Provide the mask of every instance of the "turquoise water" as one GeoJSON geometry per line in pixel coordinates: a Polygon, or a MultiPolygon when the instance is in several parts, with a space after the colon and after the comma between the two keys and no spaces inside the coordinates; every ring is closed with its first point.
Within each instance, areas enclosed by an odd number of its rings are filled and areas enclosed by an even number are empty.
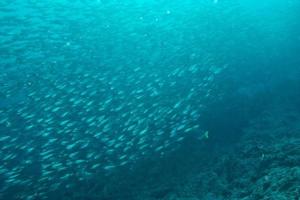
{"type": "MultiPolygon", "coordinates": [[[[267,121],[265,113],[277,113],[269,116],[287,116],[293,109],[293,116],[288,120],[299,124],[298,118],[300,103],[300,26],[299,22],[300,4],[297,0],[251,0],[136,0],[132,1],[98,0],[46,0],[42,1],[28,0],[1,0],[0,8],[0,199],[150,199],[263,199],[249,194],[242,197],[234,193],[237,188],[227,188],[224,194],[213,184],[186,192],[178,192],[184,187],[178,185],[192,182],[200,174],[210,174],[208,168],[215,168],[211,159],[217,157],[219,161],[237,145],[243,144],[245,135],[264,119],[272,125],[273,120],[267,121]]],[[[288,123],[282,127],[292,126],[288,123]]]]}

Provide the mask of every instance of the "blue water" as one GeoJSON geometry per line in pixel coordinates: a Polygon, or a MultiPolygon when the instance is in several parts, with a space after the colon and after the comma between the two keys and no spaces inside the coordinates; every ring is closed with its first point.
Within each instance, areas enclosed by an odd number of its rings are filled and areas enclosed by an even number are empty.
{"type": "MultiPolygon", "coordinates": [[[[35,200],[46,199],[130,199],[134,200],[173,199],[277,199],[300,194],[297,188],[299,159],[288,154],[292,161],[279,172],[286,173],[291,169],[296,170],[289,180],[294,180],[288,185],[275,186],[270,177],[281,177],[264,163],[265,159],[276,157],[278,150],[287,141],[297,150],[300,119],[300,2],[296,0],[185,0],[122,0],[46,0],[42,1],[26,0],[1,0],[0,5],[0,199],[6,200],[15,199],[35,200]],[[251,183],[254,187],[245,187],[251,183]],[[266,138],[273,142],[266,142],[266,138]]],[[[281,169],[276,160],[269,160],[274,169],[281,169]]]]}

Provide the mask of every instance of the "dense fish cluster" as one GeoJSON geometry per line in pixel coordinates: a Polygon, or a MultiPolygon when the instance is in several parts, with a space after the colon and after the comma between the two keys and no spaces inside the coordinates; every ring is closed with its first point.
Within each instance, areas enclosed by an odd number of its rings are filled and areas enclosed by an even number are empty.
{"type": "MultiPolygon", "coordinates": [[[[197,123],[201,114],[202,103],[209,95],[209,88],[212,84],[215,76],[222,68],[199,66],[191,66],[185,69],[177,68],[165,76],[155,71],[146,73],[138,67],[125,74],[98,70],[88,72],[84,70],[66,71],[62,74],[58,73],[50,75],[47,71],[39,76],[34,84],[23,88],[25,95],[19,103],[13,103],[1,109],[0,124],[1,163],[0,172],[3,187],[2,192],[16,186],[29,186],[36,187],[34,192],[40,195],[43,191],[56,190],[60,187],[72,187],[74,177],[80,180],[86,179],[97,173],[106,173],[117,167],[133,163],[143,157],[155,154],[163,155],[165,151],[170,151],[176,147],[176,143],[182,141],[187,134],[192,133],[201,135],[202,131],[197,123]],[[180,86],[184,88],[179,91],[180,86]]],[[[8,86],[1,92],[8,97],[11,92],[13,86],[8,86]]],[[[35,80],[31,76],[32,83],[35,80]]]]}
{"type": "MultiPolygon", "coordinates": [[[[150,12],[148,16],[140,12],[141,17],[130,15],[137,20],[137,25],[133,25],[125,18],[120,21],[121,28],[117,26],[119,17],[115,16],[104,21],[103,16],[107,15],[107,11],[95,19],[95,10],[87,6],[76,15],[70,11],[62,12],[63,8],[55,0],[52,7],[42,3],[23,3],[27,1],[18,1],[14,4],[1,2],[1,25],[0,124],[0,198],[14,197],[16,199],[47,199],[49,192],[74,189],[78,182],[88,180],[100,174],[108,174],[119,167],[132,165],[140,159],[153,155],[163,156],[167,152],[173,151],[188,134],[194,134],[199,138],[208,133],[200,127],[198,123],[206,102],[216,97],[212,95],[215,85],[215,80],[227,66],[215,62],[214,58],[200,49],[190,46],[190,52],[186,46],[185,33],[182,29],[176,39],[166,34],[160,34],[158,30],[169,31],[167,24],[176,21],[175,17],[163,24],[163,18],[172,12],[166,9],[160,14],[150,12]],[[150,30],[147,24],[154,23],[158,20],[162,27],[152,24],[155,28],[150,30]],[[89,19],[85,19],[89,14],[93,14],[89,19]],[[146,24],[143,18],[149,18],[146,24]]],[[[78,7],[68,4],[74,13],[82,4],[81,2],[78,7]]],[[[109,8],[109,4],[105,9],[100,7],[104,11],[109,8]]]]}

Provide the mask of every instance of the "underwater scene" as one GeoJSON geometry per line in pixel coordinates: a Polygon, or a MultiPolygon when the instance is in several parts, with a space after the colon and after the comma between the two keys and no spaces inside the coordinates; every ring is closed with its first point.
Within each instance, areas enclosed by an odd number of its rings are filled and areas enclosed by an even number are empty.
{"type": "Polygon", "coordinates": [[[0,200],[300,200],[300,0],[65,0],[0,0],[0,200]]]}

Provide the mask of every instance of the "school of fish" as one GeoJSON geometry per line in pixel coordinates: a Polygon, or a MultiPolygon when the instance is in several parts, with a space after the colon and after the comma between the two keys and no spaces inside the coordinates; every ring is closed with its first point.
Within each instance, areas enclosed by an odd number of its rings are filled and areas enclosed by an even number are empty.
{"type": "MultiPolygon", "coordinates": [[[[164,43],[162,38],[157,44],[150,35],[132,31],[123,40],[138,44],[135,39],[144,43],[140,46],[128,45],[100,38],[104,28],[108,33],[102,37],[109,37],[110,33],[116,39],[123,37],[109,28],[114,22],[101,24],[101,31],[91,30],[78,36],[75,29],[72,34],[68,34],[66,25],[61,24],[51,12],[45,14],[49,23],[54,25],[45,24],[39,13],[32,12],[28,5],[7,3],[7,7],[1,8],[1,14],[6,13],[6,19],[11,19],[13,14],[20,15],[9,21],[1,20],[1,48],[8,50],[1,52],[0,99],[0,198],[11,195],[18,199],[47,199],[47,193],[63,189],[67,190],[76,187],[76,181],[88,180],[99,174],[107,174],[121,167],[129,167],[140,160],[154,155],[161,156],[176,149],[188,134],[208,134],[199,125],[199,120],[206,101],[210,101],[215,85],[215,80],[227,66],[217,66],[212,56],[194,52],[183,53],[174,42],[164,43]],[[30,10],[24,13],[14,12],[16,6],[30,10]],[[92,43],[86,48],[85,43],[92,43]],[[115,43],[120,46],[111,47],[115,43]],[[13,194],[19,187],[18,193],[13,194]]],[[[163,15],[170,15],[168,9],[163,15]]],[[[77,26],[84,24],[89,25],[88,21],[77,26]]],[[[154,21],[162,19],[158,17],[154,21]]],[[[72,28],[76,29],[76,24],[72,28]]]]}

